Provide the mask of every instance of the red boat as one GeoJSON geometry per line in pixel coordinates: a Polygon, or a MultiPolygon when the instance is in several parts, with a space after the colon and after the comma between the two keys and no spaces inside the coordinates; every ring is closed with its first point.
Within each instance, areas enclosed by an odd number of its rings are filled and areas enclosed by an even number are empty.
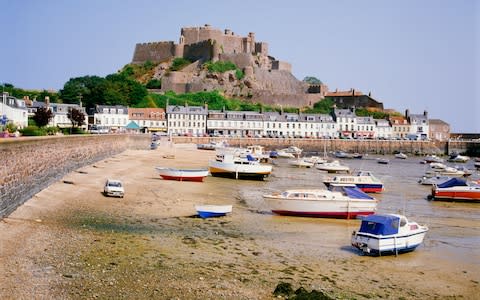
{"type": "Polygon", "coordinates": [[[208,169],[180,169],[170,168],[156,167],[156,169],[159,173],[159,174],[163,179],[170,180],[185,181],[189,181],[202,182],[203,180],[209,173],[208,169]]]}
{"type": "Polygon", "coordinates": [[[464,180],[457,178],[453,178],[449,180],[438,185],[434,185],[432,189],[432,193],[431,198],[435,200],[455,201],[472,202],[480,202],[480,184],[468,183],[464,180]]]}

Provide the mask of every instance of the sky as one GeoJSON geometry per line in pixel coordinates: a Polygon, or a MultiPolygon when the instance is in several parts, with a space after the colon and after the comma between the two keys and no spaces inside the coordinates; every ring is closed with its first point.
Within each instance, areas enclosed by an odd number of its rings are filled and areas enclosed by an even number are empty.
{"type": "Polygon", "coordinates": [[[116,72],[131,61],[136,43],[160,41],[179,41],[180,28],[210,25],[221,30],[229,28],[241,37],[255,31],[256,41],[268,42],[270,55],[277,59],[291,63],[293,75],[300,80],[307,76],[317,77],[328,86],[331,91],[355,89],[367,94],[371,92],[373,98],[383,103],[385,108],[391,108],[403,113],[408,109],[412,113],[421,114],[426,110],[430,119],[440,119],[450,124],[451,132],[480,133],[480,1],[472,0],[361,0],[338,0],[334,1],[312,0],[280,1],[270,0],[210,0],[206,1],[186,0],[165,1],[155,0],[0,0],[2,39],[0,50],[0,83],[9,83],[25,89],[61,89],[68,79],[88,75],[104,76],[116,72]]]}

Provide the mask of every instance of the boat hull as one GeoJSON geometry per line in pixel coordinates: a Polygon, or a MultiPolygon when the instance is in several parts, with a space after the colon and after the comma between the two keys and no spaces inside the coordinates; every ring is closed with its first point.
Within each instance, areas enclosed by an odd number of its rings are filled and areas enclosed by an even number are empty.
{"type": "Polygon", "coordinates": [[[393,235],[387,236],[368,234],[370,233],[354,232],[352,235],[351,245],[370,255],[385,255],[405,253],[413,251],[420,245],[421,245],[428,230],[419,230],[416,232],[410,233],[403,235],[393,235]]]}
{"type": "Polygon", "coordinates": [[[377,204],[377,200],[358,200],[354,199],[346,200],[319,200],[315,201],[303,200],[296,200],[276,198],[264,196],[265,201],[269,205],[272,212],[280,215],[309,217],[332,218],[337,218],[352,219],[358,216],[364,216],[372,214],[375,212],[377,204]]]}
{"type": "Polygon", "coordinates": [[[244,164],[226,163],[215,161],[211,161],[209,167],[210,174],[215,177],[221,177],[239,179],[246,179],[263,180],[271,174],[272,168],[270,165],[251,164],[244,164]]]}
{"type": "Polygon", "coordinates": [[[206,218],[219,217],[224,216],[232,211],[232,205],[198,205],[194,207],[197,211],[197,214],[202,218],[206,218]]]}
{"type": "Polygon", "coordinates": [[[465,190],[443,189],[433,190],[432,197],[434,200],[451,201],[474,202],[480,202],[480,189],[472,190],[465,190]]]}
{"type": "Polygon", "coordinates": [[[192,170],[185,170],[165,168],[157,168],[160,177],[166,180],[186,181],[201,182],[202,182],[205,177],[208,176],[208,172],[210,172],[206,169],[192,170]]]}

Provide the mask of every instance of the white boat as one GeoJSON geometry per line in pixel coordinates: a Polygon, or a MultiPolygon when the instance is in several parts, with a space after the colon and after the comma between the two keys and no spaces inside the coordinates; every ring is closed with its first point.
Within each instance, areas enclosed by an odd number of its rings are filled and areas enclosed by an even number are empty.
{"type": "Polygon", "coordinates": [[[195,205],[195,208],[198,214],[201,218],[207,218],[224,216],[227,214],[232,212],[232,205],[195,205]]]}
{"type": "Polygon", "coordinates": [[[447,160],[450,162],[463,163],[467,162],[470,158],[467,156],[457,155],[453,155],[447,160]]]}
{"type": "Polygon", "coordinates": [[[480,169],[480,162],[476,161],[475,163],[474,161],[474,165],[476,169],[480,169]]]}
{"type": "Polygon", "coordinates": [[[465,172],[462,171],[452,167],[446,167],[443,169],[434,169],[428,170],[426,171],[424,176],[427,177],[442,176],[457,177],[461,177],[465,176],[465,172]]]}
{"type": "Polygon", "coordinates": [[[297,189],[287,190],[281,193],[275,193],[268,195],[264,195],[263,198],[270,208],[272,212],[280,215],[316,217],[344,218],[348,219],[363,215],[374,214],[378,201],[360,190],[353,185],[331,185],[330,189],[297,189]]]}
{"type": "Polygon", "coordinates": [[[328,187],[332,184],[352,184],[356,186],[360,189],[365,192],[383,192],[383,183],[378,179],[369,171],[359,171],[352,175],[338,175],[334,177],[326,179],[322,182],[328,187]]]}
{"type": "Polygon", "coordinates": [[[431,169],[442,170],[446,169],[448,167],[444,164],[439,162],[433,162],[429,164],[431,168],[431,169]]]}
{"type": "Polygon", "coordinates": [[[226,177],[238,179],[240,178],[251,179],[258,179],[262,180],[270,175],[272,171],[272,166],[267,164],[261,164],[250,155],[247,155],[246,158],[237,156],[231,153],[221,152],[216,155],[215,160],[209,160],[209,170],[211,175],[217,177],[226,177]]]}
{"type": "Polygon", "coordinates": [[[389,164],[390,160],[389,162],[389,159],[385,158],[378,158],[377,161],[377,163],[382,164],[389,164]]]}
{"type": "Polygon", "coordinates": [[[263,146],[257,145],[246,146],[246,152],[244,153],[252,155],[253,157],[261,162],[268,162],[269,158],[270,158],[270,154],[266,152],[263,146]]]}
{"type": "Polygon", "coordinates": [[[349,166],[341,165],[338,160],[334,160],[334,161],[321,164],[317,164],[316,167],[317,169],[329,172],[330,173],[347,172],[347,174],[350,170],[349,166]]]}
{"type": "Polygon", "coordinates": [[[292,158],[299,157],[301,154],[303,150],[295,146],[288,146],[290,147],[278,150],[277,151],[278,157],[288,158],[292,158]]]}
{"type": "Polygon", "coordinates": [[[424,159],[424,160],[426,163],[430,163],[434,162],[443,163],[444,161],[443,159],[435,155],[427,155],[424,159]]]}
{"type": "Polygon", "coordinates": [[[209,173],[208,169],[180,169],[174,168],[156,167],[155,169],[157,170],[160,176],[164,179],[168,180],[187,181],[191,181],[202,182],[203,180],[209,173]]]}
{"type": "Polygon", "coordinates": [[[453,177],[445,176],[438,176],[428,177],[424,176],[417,182],[423,185],[437,185],[447,181],[451,179],[453,177]]]}
{"type": "Polygon", "coordinates": [[[295,155],[292,153],[286,152],[283,150],[277,150],[276,153],[278,158],[295,158],[295,155]]]}
{"type": "Polygon", "coordinates": [[[407,155],[401,152],[396,154],[395,153],[394,157],[400,159],[407,159],[408,157],[407,155]]]}
{"type": "Polygon", "coordinates": [[[300,158],[293,160],[289,161],[289,164],[292,166],[302,168],[302,167],[309,168],[313,167],[315,164],[314,162],[308,161],[304,158],[300,158]]]}
{"type": "Polygon", "coordinates": [[[396,254],[408,252],[415,250],[423,241],[425,236],[428,231],[428,227],[409,220],[404,215],[390,214],[373,214],[362,219],[361,225],[359,230],[352,233],[351,242],[352,245],[367,254],[379,255],[388,254],[396,254]]]}

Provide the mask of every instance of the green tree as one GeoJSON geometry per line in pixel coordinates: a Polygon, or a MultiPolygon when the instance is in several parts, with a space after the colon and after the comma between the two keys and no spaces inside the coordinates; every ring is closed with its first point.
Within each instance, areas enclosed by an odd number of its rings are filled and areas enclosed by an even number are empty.
{"type": "Polygon", "coordinates": [[[161,80],[157,79],[153,79],[151,80],[146,84],[146,88],[149,89],[160,89],[161,87],[161,80]]]}
{"type": "Polygon", "coordinates": [[[321,80],[318,79],[318,78],[311,76],[307,76],[302,80],[307,83],[316,85],[318,84],[322,84],[321,80]]]}
{"type": "Polygon", "coordinates": [[[67,116],[71,122],[73,128],[78,127],[79,127],[85,124],[85,115],[82,111],[75,108],[70,108],[68,112],[67,111],[67,116]]]}
{"type": "Polygon", "coordinates": [[[47,125],[53,117],[53,114],[51,110],[47,108],[41,107],[37,109],[32,118],[39,127],[43,127],[47,125]]]}

